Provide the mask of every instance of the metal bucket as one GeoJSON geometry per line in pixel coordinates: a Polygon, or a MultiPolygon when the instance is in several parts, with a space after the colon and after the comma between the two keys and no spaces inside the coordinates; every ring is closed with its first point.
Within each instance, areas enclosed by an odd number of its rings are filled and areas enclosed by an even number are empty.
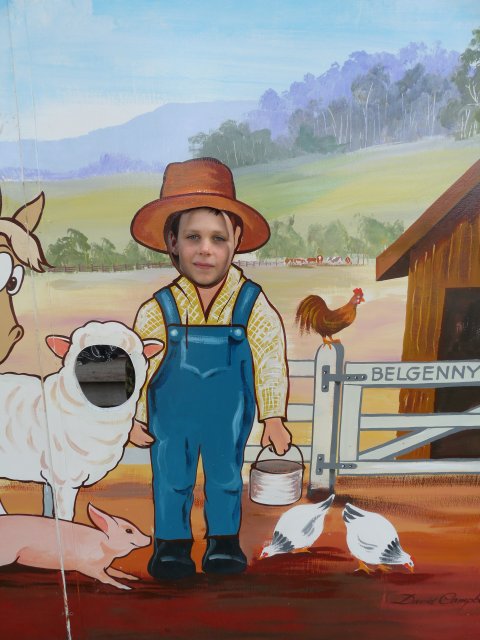
{"type": "Polygon", "coordinates": [[[261,450],[256,460],[251,466],[250,472],[249,493],[250,499],[258,504],[277,506],[291,504],[299,500],[302,494],[302,485],[304,469],[303,457],[299,448],[293,444],[285,455],[278,457],[271,446],[266,447],[261,450]]]}

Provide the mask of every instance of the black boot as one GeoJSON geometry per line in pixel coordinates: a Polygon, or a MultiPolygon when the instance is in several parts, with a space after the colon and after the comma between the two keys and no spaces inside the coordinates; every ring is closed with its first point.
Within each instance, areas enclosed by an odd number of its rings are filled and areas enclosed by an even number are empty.
{"type": "Polygon", "coordinates": [[[173,580],[187,577],[194,574],[196,569],[195,564],[190,556],[193,540],[189,539],[173,540],[169,540],[155,539],[154,546],[154,553],[148,564],[148,571],[152,577],[158,580],[167,579],[173,580]]]}
{"type": "Polygon", "coordinates": [[[245,555],[240,547],[238,534],[229,536],[213,536],[208,538],[208,544],[207,549],[202,560],[202,570],[207,573],[226,574],[234,574],[244,572],[247,566],[247,560],[245,555]]]}

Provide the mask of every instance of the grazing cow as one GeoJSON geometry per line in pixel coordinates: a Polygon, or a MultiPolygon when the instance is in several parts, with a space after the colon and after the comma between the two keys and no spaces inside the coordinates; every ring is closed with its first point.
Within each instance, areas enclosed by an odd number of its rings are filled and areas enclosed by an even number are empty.
{"type": "Polygon", "coordinates": [[[344,264],[343,260],[341,256],[331,256],[327,258],[327,264],[332,265],[340,265],[344,264]]]}
{"type": "MultiPolygon", "coordinates": [[[[23,327],[19,325],[14,310],[12,298],[21,289],[26,265],[37,272],[43,272],[47,263],[39,240],[33,232],[39,224],[45,202],[45,197],[43,191],[39,196],[16,211],[12,217],[0,217],[0,316],[1,320],[0,331],[0,363],[5,361],[16,343],[23,337],[24,332],[23,327]]],[[[2,201],[0,192],[0,215],[2,201]]]]}
{"type": "Polygon", "coordinates": [[[303,258],[286,258],[284,263],[288,266],[303,266],[308,264],[307,259],[303,258]]]}

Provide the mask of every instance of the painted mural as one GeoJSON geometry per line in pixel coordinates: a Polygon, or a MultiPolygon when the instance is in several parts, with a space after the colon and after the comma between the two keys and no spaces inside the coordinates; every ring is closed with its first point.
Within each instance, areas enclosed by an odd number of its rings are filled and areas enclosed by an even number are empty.
{"type": "Polygon", "coordinates": [[[476,2],[385,3],[381,1],[245,3],[82,0],[0,0],[0,251],[0,585],[3,638],[87,639],[126,638],[343,638],[352,633],[360,637],[434,640],[477,637],[480,621],[479,564],[480,380],[480,12],[476,2]]]}

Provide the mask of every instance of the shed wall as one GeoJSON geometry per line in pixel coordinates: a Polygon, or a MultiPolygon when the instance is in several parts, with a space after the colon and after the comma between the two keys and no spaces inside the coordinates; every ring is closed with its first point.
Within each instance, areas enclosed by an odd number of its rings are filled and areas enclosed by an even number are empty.
{"type": "MultiPolygon", "coordinates": [[[[440,229],[434,230],[418,243],[410,254],[410,260],[405,330],[402,357],[403,361],[433,361],[438,359],[438,351],[443,315],[445,292],[446,288],[480,287],[480,199],[476,198],[475,202],[471,202],[468,212],[463,211],[461,216],[442,224],[440,229]]],[[[434,411],[435,390],[431,389],[420,390],[406,389],[401,391],[399,409],[400,413],[421,413],[434,411]]],[[[425,446],[409,454],[407,458],[422,458],[429,457],[430,446],[425,446]]]]}

